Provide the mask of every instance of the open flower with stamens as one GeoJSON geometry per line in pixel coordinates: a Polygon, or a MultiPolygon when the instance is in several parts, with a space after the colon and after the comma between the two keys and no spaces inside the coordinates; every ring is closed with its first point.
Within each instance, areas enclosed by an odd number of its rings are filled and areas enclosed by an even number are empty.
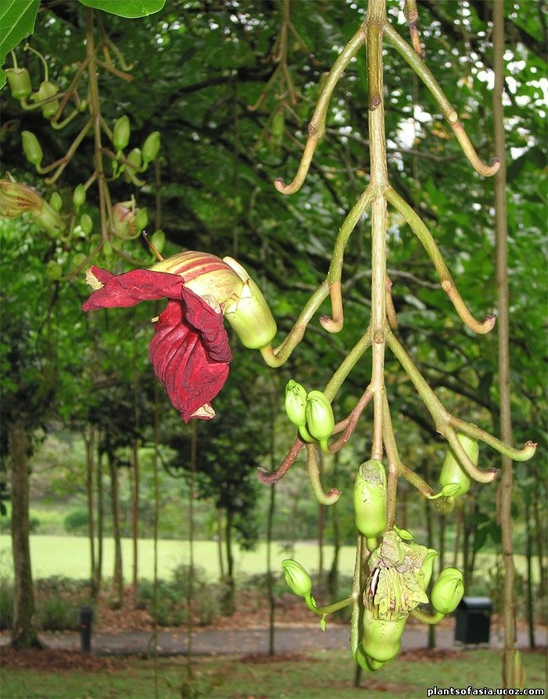
{"type": "Polygon", "coordinates": [[[25,213],[29,213],[40,226],[52,237],[57,238],[64,233],[66,225],[59,213],[55,211],[51,205],[32,188],[27,185],[5,179],[0,181],[0,217],[15,218],[25,213]]]}
{"type": "MultiPolygon", "coordinates": [[[[162,382],[173,405],[187,423],[191,418],[210,419],[215,416],[211,403],[223,386],[228,376],[232,355],[222,317],[230,310],[233,314],[243,294],[248,299],[249,279],[244,279],[228,263],[209,253],[187,251],[161,261],[148,270],[134,270],[117,276],[93,265],[87,273],[86,280],[94,290],[87,302],[82,306],[84,311],[107,308],[132,306],[140,302],[167,298],[167,306],[159,316],[153,319],[155,334],[149,345],[149,355],[157,376],[162,382]]],[[[246,325],[247,304],[243,304],[238,316],[238,326],[245,327],[245,345],[254,327],[262,343],[265,330],[269,343],[277,330],[265,301],[263,315],[258,317],[255,307],[246,325]]],[[[255,287],[252,293],[261,294],[255,287]]]]}

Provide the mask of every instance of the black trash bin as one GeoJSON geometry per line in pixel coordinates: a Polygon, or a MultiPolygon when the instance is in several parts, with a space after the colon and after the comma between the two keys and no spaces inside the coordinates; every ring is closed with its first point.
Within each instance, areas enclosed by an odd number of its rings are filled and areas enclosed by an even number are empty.
{"type": "Polygon", "coordinates": [[[490,598],[486,597],[463,597],[456,610],[455,640],[465,644],[474,644],[489,643],[490,633],[490,624],[492,609],[492,602],[490,598]]]}
{"type": "Polygon", "coordinates": [[[78,620],[81,639],[81,650],[84,652],[91,652],[91,636],[92,632],[93,610],[91,607],[87,606],[79,609],[78,616],[78,620]]]}

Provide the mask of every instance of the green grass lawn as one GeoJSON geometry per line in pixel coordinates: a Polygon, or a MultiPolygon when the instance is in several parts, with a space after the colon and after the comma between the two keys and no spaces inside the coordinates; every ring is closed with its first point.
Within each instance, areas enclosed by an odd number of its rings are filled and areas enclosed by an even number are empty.
{"type": "MultiPolygon", "coordinates": [[[[429,688],[501,687],[501,657],[495,650],[460,651],[455,659],[437,659],[407,660],[404,656],[375,674],[362,673],[360,688],[353,687],[354,666],[348,653],[343,651],[323,651],[299,657],[292,661],[280,660],[265,662],[266,656],[252,662],[230,657],[221,657],[195,660],[193,666],[194,687],[199,693],[194,696],[222,699],[339,699],[403,697],[407,699],[425,699],[429,688]]],[[[2,699],[106,699],[113,697],[128,699],[172,699],[194,695],[180,692],[186,673],[186,658],[151,660],[112,660],[112,667],[102,670],[83,671],[72,668],[68,670],[37,671],[26,668],[3,669],[1,683],[2,699]]],[[[545,658],[540,654],[524,654],[523,658],[526,671],[526,688],[546,688],[545,658]]]]}
{"type": "MultiPolygon", "coordinates": [[[[67,536],[34,535],[30,537],[33,574],[35,579],[59,575],[77,579],[89,579],[89,540],[85,537],[67,536]]],[[[168,539],[158,541],[158,569],[160,579],[170,579],[173,569],[190,561],[189,542],[168,539]]],[[[235,564],[236,574],[254,575],[266,573],[267,567],[266,543],[259,543],[254,551],[243,551],[235,546],[235,564]]],[[[194,545],[195,566],[202,568],[216,580],[219,576],[218,547],[215,541],[197,541],[194,545]]],[[[140,539],[138,549],[139,578],[153,579],[154,544],[152,539],[140,539]]],[[[318,547],[312,544],[298,543],[295,548],[295,557],[310,573],[318,569],[318,547]]],[[[11,536],[0,534],[0,576],[11,577],[11,536]]],[[[350,545],[341,548],[339,559],[339,570],[344,575],[353,576],[355,549],[350,545]]],[[[133,553],[131,539],[122,539],[122,551],[124,574],[127,581],[132,580],[133,553]]],[[[112,539],[104,539],[104,577],[111,577],[113,572],[114,555],[112,539]]],[[[281,571],[280,562],[289,556],[280,543],[274,543],[272,550],[272,566],[275,571],[281,571]]],[[[486,571],[494,564],[494,554],[479,554],[476,569],[486,571]]],[[[330,565],[332,557],[332,546],[324,546],[324,566],[330,565]]],[[[523,556],[515,556],[516,567],[522,574],[526,568],[523,556]]]]}

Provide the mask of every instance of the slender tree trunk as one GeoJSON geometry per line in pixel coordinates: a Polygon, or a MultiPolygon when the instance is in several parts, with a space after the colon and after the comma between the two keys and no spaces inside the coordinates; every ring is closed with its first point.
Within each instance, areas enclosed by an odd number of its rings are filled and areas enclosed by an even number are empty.
{"type": "Polygon", "coordinates": [[[227,574],[225,578],[225,586],[226,590],[224,598],[224,613],[228,616],[232,616],[235,610],[235,589],[233,573],[234,564],[232,546],[233,515],[231,510],[227,508],[226,513],[225,546],[227,563],[227,574]]]}
{"type": "Polygon", "coordinates": [[[122,555],[120,526],[119,499],[118,476],[118,469],[115,457],[110,453],[108,453],[109,468],[111,484],[111,500],[113,523],[113,531],[115,554],[114,565],[113,586],[115,594],[117,598],[117,603],[121,608],[123,601],[123,586],[122,555]]]}
{"type": "Polygon", "coordinates": [[[139,604],[139,589],[138,550],[139,528],[139,497],[140,479],[138,449],[138,440],[134,440],[132,447],[133,481],[132,506],[131,526],[132,530],[133,554],[133,604],[136,609],[139,604]]]}
{"type": "Polygon", "coordinates": [[[526,538],[526,586],[527,596],[526,600],[529,643],[530,647],[534,649],[536,647],[534,617],[534,595],[533,572],[532,560],[533,558],[533,538],[531,530],[531,513],[530,496],[527,492],[525,495],[525,516],[526,538]]]}
{"type": "Polygon", "coordinates": [[[90,569],[91,591],[92,599],[97,599],[95,543],[95,519],[94,515],[95,511],[93,479],[95,468],[94,456],[95,454],[95,425],[89,425],[89,431],[84,430],[84,437],[86,452],[86,487],[88,518],[88,532],[90,548],[90,569]]]}
{"type": "MultiPolygon", "coordinates": [[[[546,520],[543,521],[543,514],[545,504],[539,501],[539,492],[540,488],[535,488],[533,492],[532,505],[533,513],[534,529],[536,536],[536,549],[538,561],[539,575],[539,587],[538,591],[540,599],[544,599],[547,593],[547,570],[545,562],[545,546],[548,539],[547,533],[546,520]]],[[[535,478],[541,484],[543,479],[535,465],[533,472],[535,478]]],[[[546,492],[546,482],[544,485],[544,492],[546,492]]]]}
{"type": "Polygon", "coordinates": [[[96,566],[94,578],[94,585],[96,592],[95,600],[100,593],[102,582],[103,560],[104,524],[104,499],[103,476],[103,452],[99,452],[96,467],[97,508],[97,553],[96,566]]]}
{"type": "Polygon", "coordinates": [[[11,642],[12,647],[19,649],[26,648],[41,648],[34,622],[35,603],[31,564],[29,533],[29,481],[30,471],[28,463],[28,442],[25,424],[20,420],[9,426],[9,448],[12,470],[11,488],[12,508],[12,521],[11,526],[14,575],[14,615],[11,642]]]}
{"type": "MultiPolygon", "coordinates": [[[[503,98],[504,82],[504,0],[495,0],[493,6],[493,64],[494,72],[493,111],[495,152],[500,159],[500,167],[495,176],[496,273],[497,281],[498,315],[497,321],[498,333],[498,372],[501,439],[508,444],[513,443],[510,404],[509,297],[507,259],[506,167],[503,98]]],[[[502,536],[502,548],[505,574],[503,595],[504,643],[502,675],[504,688],[516,687],[514,666],[515,648],[515,626],[516,620],[514,590],[515,573],[513,555],[511,504],[513,483],[512,461],[508,456],[501,456],[501,477],[498,495],[498,515],[502,536]]]]}
{"type": "Polygon", "coordinates": [[[267,590],[269,606],[269,655],[274,655],[275,651],[275,606],[274,583],[274,575],[272,569],[272,563],[271,559],[272,549],[272,536],[275,507],[275,484],[270,485],[269,505],[267,519],[267,529],[266,534],[267,542],[267,562],[268,590],[267,590]]]}
{"type": "Polygon", "coordinates": [[[223,533],[223,516],[221,508],[217,508],[216,513],[217,538],[218,550],[218,554],[220,577],[221,580],[224,580],[225,572],[224,566],[223,545],[224,536],[223,533]]]}

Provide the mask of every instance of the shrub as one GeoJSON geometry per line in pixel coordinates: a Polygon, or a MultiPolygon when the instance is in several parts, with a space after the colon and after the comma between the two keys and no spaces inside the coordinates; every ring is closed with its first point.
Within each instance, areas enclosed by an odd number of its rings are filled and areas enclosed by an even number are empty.
{"type": "Polygon", "coordinates": [[[88,513],[86,509],[80,508],[69,513],[64,520],[64,527],[67,532],[73,534],[83,534],[87,533],[89,522],[88,513]]]}

